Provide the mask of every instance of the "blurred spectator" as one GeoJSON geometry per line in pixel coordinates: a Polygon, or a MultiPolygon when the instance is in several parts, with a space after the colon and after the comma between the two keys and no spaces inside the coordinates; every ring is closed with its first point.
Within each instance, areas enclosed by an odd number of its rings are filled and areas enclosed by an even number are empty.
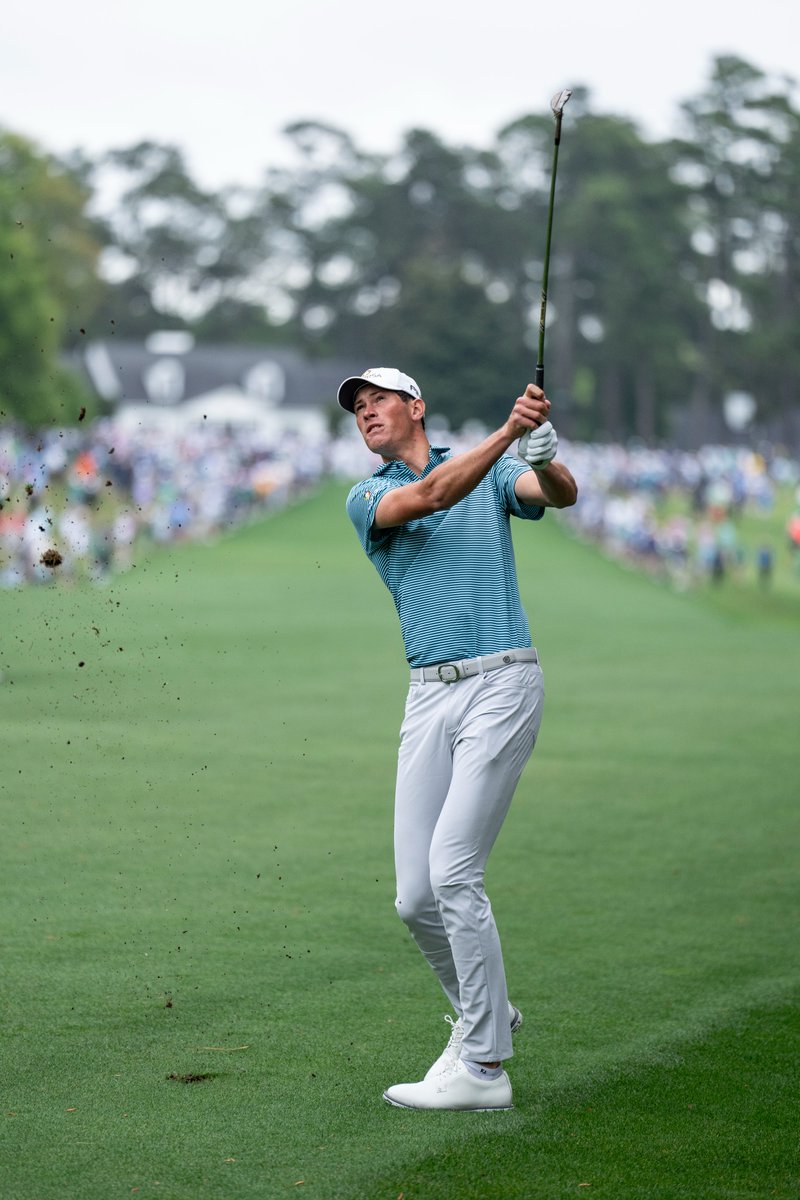
{"type": "Polygon", "coordinates": [[[790,547],[795,551],[800,551],[800,509],[791,516],[787,525],[787,530],[790,547]]]}
{"type": "Polygon", "coordinates": [[[774,562],[774,555],[771,545],[762,542],[757,551],[756,558],[757,572],[759,584],[763,588],[768,588],[771,582],[774,562]]]}
{"type": "Polygon", "coordinates": [[[790,551],[793,557],[796,572],[800,575],[800,489],[798,489],[797,502],[798,506],[797,510],[793,513],[788,522],[787,529],[790,551]]]}

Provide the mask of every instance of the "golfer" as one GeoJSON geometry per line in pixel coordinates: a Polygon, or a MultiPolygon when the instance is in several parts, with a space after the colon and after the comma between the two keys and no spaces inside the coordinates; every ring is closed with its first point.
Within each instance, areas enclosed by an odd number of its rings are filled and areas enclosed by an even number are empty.
{"type": "Polygon", "coordinates": [[[548,418],[550,404],[542,390],[529,383],[505,423],[476,447],[453,457],[445,447],[430,446],[425,430],[425,404],[416,380],[394,368],[375,368],[345,380],[338,390],[339,405],[353,413],[367,447],[384,460],[372,476],[351,489],[346,508],[365,550],[395,600],[412,674],[400,737],[395,803],[396,908],[439,980],[456,1014],[447,1047],[421,1081],[389,1086],[383,1097],[395,1106],[420,1109],[486,1110],[512,1107],[512,1089],[502,1063],[512,1055],[511,1035],[522,1022],[521,1012],[509,1003],[500,943],[484,883],[485,866],[538,733],[543,703],[542,674],[519,597],[509,515],[537,521],[547,508],[573,505],[578,491],[570,471],[555,459],[558,438],[548,418]],[[527,433],[526,462],[505,452],[527,433]]]}

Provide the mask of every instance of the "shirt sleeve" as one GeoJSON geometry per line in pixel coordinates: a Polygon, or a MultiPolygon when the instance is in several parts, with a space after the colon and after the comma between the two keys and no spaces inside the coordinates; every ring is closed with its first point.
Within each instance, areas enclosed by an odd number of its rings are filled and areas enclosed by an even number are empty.
{"type": "Polygon", "coordinates": [[[381,529],[374,527],[375,513],[380,499],[395,485],[388,481],[372,477],[357,484],[351,489],[346,502],[347,513],[354,526],[363,547],[367,554],[371,554],[376,547],[386,541],[395,532],[394,528],[381,529]]]}
{"type": "Polygon", "coordinates": [[[539,505],[522,503],[517,497],[515,491],[516,480],[531,469],[528,465],[510,454],[504,454],[493,467],[493,476],[496,488],[507,511],[513,515],[527,520],[539,520],[544,516],[545,508],[539,505]]]}

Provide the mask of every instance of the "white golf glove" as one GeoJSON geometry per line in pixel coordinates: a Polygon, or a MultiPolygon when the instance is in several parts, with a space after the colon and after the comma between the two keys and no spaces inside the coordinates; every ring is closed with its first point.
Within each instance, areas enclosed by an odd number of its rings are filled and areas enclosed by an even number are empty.
{"type": "Polygon", "coordinates": [[[534,468],[544,468],[556,457],[558,442],[556,431],[548,420],[535,430],[531,430],[524,434],[519,443],[518,454],[520,458],[534,468]]]}

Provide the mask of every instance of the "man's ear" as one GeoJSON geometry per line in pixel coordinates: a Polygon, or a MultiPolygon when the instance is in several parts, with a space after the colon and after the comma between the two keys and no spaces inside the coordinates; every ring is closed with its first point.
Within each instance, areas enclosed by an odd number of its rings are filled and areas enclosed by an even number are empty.
{"type": "Polygon", "coordinates": [[[423,399],[415,397],[411,399],[414,406],[414,411],[411,415],[416,419],[424,419],[425,413],[425,403],[423,399]]]}

